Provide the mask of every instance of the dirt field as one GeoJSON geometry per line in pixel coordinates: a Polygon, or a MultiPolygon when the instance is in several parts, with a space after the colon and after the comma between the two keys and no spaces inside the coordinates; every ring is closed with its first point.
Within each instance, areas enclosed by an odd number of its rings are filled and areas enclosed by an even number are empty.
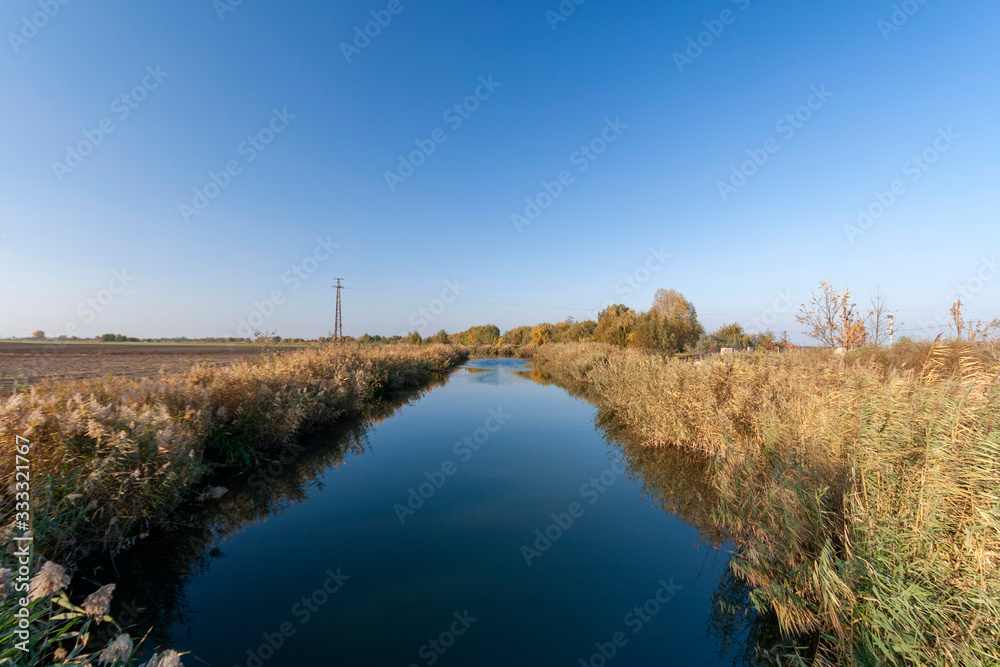
{"type": "Polygon", "coordinates": [[[227,364],[242,360],[257,358],[260,354],[260,348],[249,345],[216,345],[136,343],[68,343],[62,344],[7,342],[0,341],[0,394],[11,391],[15,383],[20,386],[36,383],[44,379],[64,380],[100,376],[108,373],[136,377],[157,374],[164,365],[170,371],[182,370],[193,363],[208,362],[215,364],[227,364]]]}

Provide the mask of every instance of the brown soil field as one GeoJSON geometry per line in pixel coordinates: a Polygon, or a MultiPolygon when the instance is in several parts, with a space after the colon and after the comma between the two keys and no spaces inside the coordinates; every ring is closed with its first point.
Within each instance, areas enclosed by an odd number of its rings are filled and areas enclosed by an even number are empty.
{"type": "Polygon", "coordinates": [[[222,365],[260,357],[261,348],[254,345],[237,345],[130,343],[44,343],[0,342],[0,393],[10,392],[16,384],[20,386],[34,384],[43,380],[62,380],[79,379],[110,374],[137,377],[153,375],[165,367],[168,371],[182,370],[195,363],[207,362],[222,365]]]}

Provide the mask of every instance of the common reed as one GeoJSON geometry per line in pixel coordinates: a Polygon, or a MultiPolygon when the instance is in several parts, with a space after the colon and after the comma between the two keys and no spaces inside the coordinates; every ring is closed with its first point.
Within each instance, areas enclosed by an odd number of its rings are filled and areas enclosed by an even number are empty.
{"type": "Polygon", "coordinates": [[[393,390],[418,386],[466,359],[466,352],[454,346],[394,347],[332,346],[268,355],[260,360],[221,367],[195,366],[188,371],[138,379],[104,378],[68,383],[45,383],[0,401],[0,526],[11,533],[14,503],[15,435],[31,441],[32,527],[37,552],[49,558],[73,559],[103,548],[114,548],[143,526],[166,519],[213,463],[251,464],[262,455],[293,440],[308,429],[335,422],[346,414],[362,412],[393,390]]]}
{"type": "Polygon", "coordinates": [[[894,365],[891,354],[865,359],[856,353],[845,360],[815,351],[782,355],[744,354],[697,363],[593,344],[541,346],[534,354],[541,367],[565,383],[581,389],[648,447],[676,446],[700,453],[714,463],[714,518],[738,547],[730,564],[736,577],[750,587],[749,599],[758,613],[775,616],[786,639],[777,646],[801,645],[798,650],[770,648],[768,659],[828,665],[995,665],[1000,663],[1000,395],[996,367],[975,347],[940,344],[894,354],[910,359],[905,369],[894,365]]]}

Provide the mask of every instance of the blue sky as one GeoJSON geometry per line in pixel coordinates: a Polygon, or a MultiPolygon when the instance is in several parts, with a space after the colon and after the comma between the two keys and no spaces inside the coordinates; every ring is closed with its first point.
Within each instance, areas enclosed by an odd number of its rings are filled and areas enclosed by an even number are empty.
{"type": "Polygon", "coordinates": [[[555,0],[502,0],[442,5],[418,0],[223,4],[229,0],[161,3],[8,0],[0,11],[0,127],[0,336],[73,330],[90,337],[110,330],[140,337],[236,335],[243,321],[287,337],[324,335],[332,329],[335,277],[343,277],[345,334],[452,331],[491,321],[502,328],[592,314],[609,300],[645,310],[658,287],[677,288],[694,302],[707,329],[732,321],[798,334],[793,311],[821,279],[852,287],[861,302],[880,283],[912,336],[946,330],[937,316],[963,288],[970,318],[1000,316],[998,167],[1000,102],[1000,7],[994,3],[888,2],[803,3],[718,0],[680,3],[585,1],[566,17],[555,0]],[[435,149],[410,173],[398,165],[421,141],[435,149]],[[547,205],[530,224],[515,225],[511,215],[524,215],[528,198],[547,205]],[[355,30],[386,16],[366,43],[355,30]],[[859,208],[880,214],[856,228],[859,208]],[[389,187],[387,171],[407,174],[389,187]],[[730,181],[735,167],[753,175],[730,181]]]}

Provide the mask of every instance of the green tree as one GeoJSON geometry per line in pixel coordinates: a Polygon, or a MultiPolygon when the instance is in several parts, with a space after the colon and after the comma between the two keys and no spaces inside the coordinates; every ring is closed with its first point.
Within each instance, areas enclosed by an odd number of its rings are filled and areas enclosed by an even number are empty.
{"type": "Polygon", "coordinates": [[[633,310],[622,304],[616,304],[607,307],[599,313],[598,319],[593,338],[595,341],[624,347],[628,344],[630,335],[639,318],[633,310]]]}
{"type": "Polygon", "coordinates": [[[450,341],[447,333],[444,329],[438,330],[438,332],[427,339],[428,342],[438,344],[446,344],[450,341]]]}
{"type": "Polygon", "coordinates": [[[423,339],[418,331],[411,332],[405,337],[402,340],[403,343],[414,345],[420,345],[423,339]]]}
{"type": "Polygon", "coordinates": [[[737,323],[721,326],[716,332],[710,335],[717,343],[719,347],[728,347],[738,349],[743,349],[751,345],[752,341],[752,337],[746,334],[742,326],[737,323]]]}
{"type": "Polygon", "coordinates": [[[694,346],[704,334],[704,329],[698,320],[695,306],[676,290],[659,289],[655,295],[653,305],[643,324],[640,339],[634,342],[644,347],[651,347],[674,353],[682,351],[687,347],[694,346]]]}

